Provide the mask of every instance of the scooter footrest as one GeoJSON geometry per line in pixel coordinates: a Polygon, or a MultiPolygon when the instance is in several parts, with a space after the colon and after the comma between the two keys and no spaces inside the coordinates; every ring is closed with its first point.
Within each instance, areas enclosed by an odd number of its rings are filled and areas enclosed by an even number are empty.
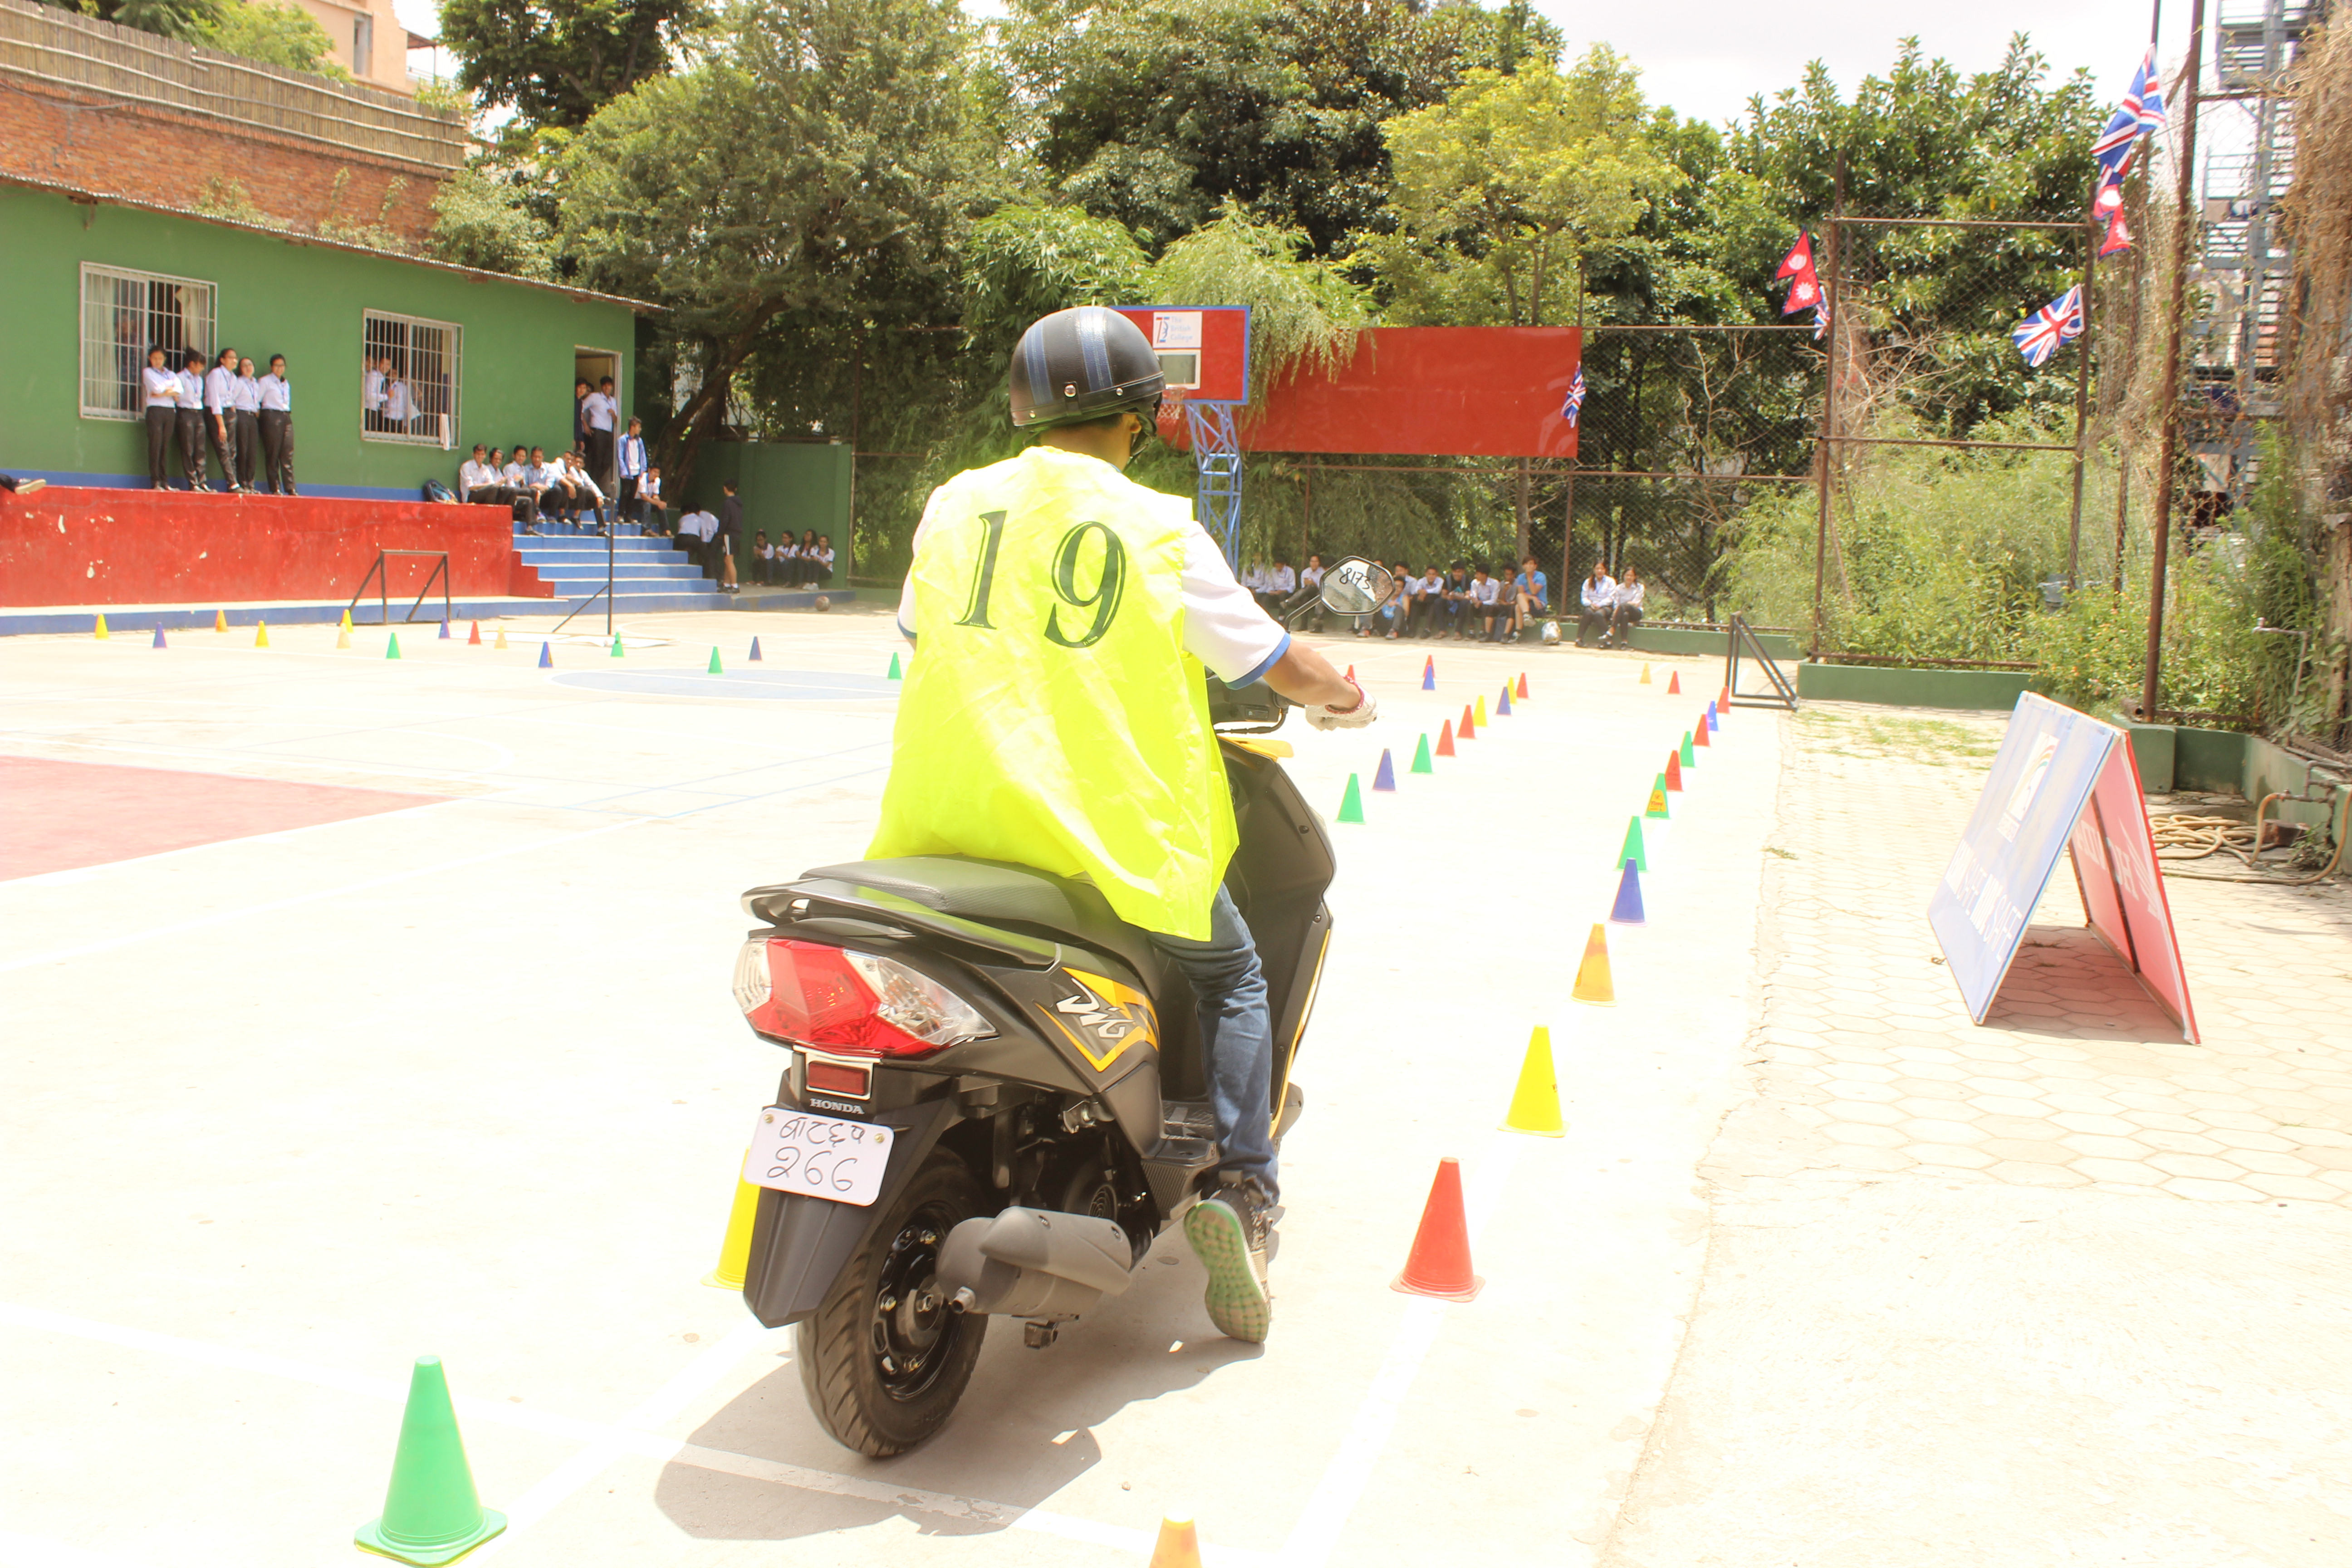
{"type": "Polygon", "coordinates": [[[1173,1101],[1163,1106],[1162,1139],[1213,1140],[1215,1136],[1214,1109],[1206,1103],[1173,1101]]]}
{"type": "Polygon", "coordinates": [[[1218,1147],[1213,1139],[1188,1137],[1164,1137],[1144,1155],[1147,1164],[1178,1167],[1188,1170],[1197,1170],[1214,1165],[1221,1156],[1218,1147]]]}

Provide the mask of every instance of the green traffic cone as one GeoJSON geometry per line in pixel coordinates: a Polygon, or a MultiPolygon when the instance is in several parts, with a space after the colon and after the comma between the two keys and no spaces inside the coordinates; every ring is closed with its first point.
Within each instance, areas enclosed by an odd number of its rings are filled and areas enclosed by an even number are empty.
{"type": "Polygon", "coordinates": [[[715,646],[711,652],[708,667],[707,673],[716,675],[723,673],[719,651],[715,646]]]}
{"type": "Polygon", "coordinates": [[[1420,737],[1415,755],[1408,772],[1415,773],[1433,773],[1429,740],[1424,731],[1420,737]]]}
{"type": "Polygon", "coordinates": [[[1686,770],[1693,768],[1696,764],[1694,743],[1691,733],[1686,731],[1682,741],[1680,750],[1680,766],[1686,770]]]}
{"type": "Polygon", "coordinates": [[[902,671],[899,655],[895,650],[891,657],[887,679],[896,680],[902,679],[902,671]]]}
{"type": "Polygon", "coordinates": [[[426,1356],[415,1362],[383,1513],[357,1531],[354,1541],[362,1549],[424,1568],[447,1563],[506,1529],[506,1516],[482,1508],[468,1466],[439,1357],[426,1356]]]}
{"type": "Polygon", "coordinates": [[[1643,816],[1654,819],[1667,819],[1670,816],[1665,785],[1665,775],[1662,773],[1657,775],[1649,797],[1643,816]]]}
{"type": "Polygon", "coordinates": [[[620,637],[616,632],[610,652],[610,656],[616,658],[625,657],[623,644],[620,637]]]}
{"type": "Polygon", "coordinates": [[[399,647],[396,632],[389,637],[385,658],[396,660],[402,658],[399,647]]]}
{"type": "Polygon", "coordinates": [[[1640,815],[1635,815],[1629,818],[1629,827],[1616,862],[1621,867],[1627,860],[1634,862],[1640,871],[1645,873],[1649,872],[1640,815]]]}
{"type": "Polygon", "coordinates": [[[1364,820],[1358,775],[1351,773],[1336,820],[1339,823],[1363,824],[1364,820]]]}

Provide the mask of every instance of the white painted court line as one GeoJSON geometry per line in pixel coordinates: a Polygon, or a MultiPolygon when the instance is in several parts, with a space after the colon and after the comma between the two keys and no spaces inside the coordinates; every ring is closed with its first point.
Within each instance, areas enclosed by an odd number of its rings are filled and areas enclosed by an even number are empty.
{"type": "Polygon", "coordinates": [[[105,1556],[50,1540],[15,1531],[0,1530],[0,1568],[142,1568],[125,1559],[105,1556]]]}
{"type": "Polygon", "coordinates": [[[218,911],[183,921],[131,932],[74,947],[21,957],[0,963],[0,974],[105,953],[162,937],[182,934],[247,918],[346,897],[423,877],[433,876],[511,856],[551,847],[642,825],[655,818],[633,817],[587,829],[387,874],[356,882],[275,900],[218,911]]]}
{"type": "MultiPolygon", "coordinates": [[[[1413,1300],[1383,1362],[1375,1373],[1348,1432],[1330,1460],[1287,1540],[1279,1560],[1285,1568],[1318,1568],[1330,1561],[1349,1514],[1360,1500],[1401,1414],[1401,1408],[1453,1305],[1433,1298],[1413,1300]]],[[[1526,1141],[1524,1135],[1490,1133],[1475,1167],[1465,1176],[1465,1206],[1468,1232],[1475,1243],[1496,1210],[1526,1141]]]]}

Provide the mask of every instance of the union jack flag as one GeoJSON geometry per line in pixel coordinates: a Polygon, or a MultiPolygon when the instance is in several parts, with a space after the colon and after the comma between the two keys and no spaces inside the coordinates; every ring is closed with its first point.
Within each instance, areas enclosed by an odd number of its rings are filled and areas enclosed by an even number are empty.
{"type": "Polygon", "coordinates": [[[2145,132],[2162,130],[2165,124],[2165,106],[2152,47],[2134,73],[2121,104],[2091,149],[2109,182],[2120,181],[2128,165],[2138,137],[2145,132]]]}
{"type": "Polygon", "coordinates": [[[2020,323],[2012,331],[2013,341],[2031,367],[2041,368],[2059,348],[2080,335],[2084,324],[2079,284],[2020,323]]]}
{"type": "Polygon", "coordinates": [[[1581,405],[1586,395],[1586,383],[1580,365],[1575,372],[1562,407],[1561,416],[1570,428],[1577,428],[1581,405]]]}

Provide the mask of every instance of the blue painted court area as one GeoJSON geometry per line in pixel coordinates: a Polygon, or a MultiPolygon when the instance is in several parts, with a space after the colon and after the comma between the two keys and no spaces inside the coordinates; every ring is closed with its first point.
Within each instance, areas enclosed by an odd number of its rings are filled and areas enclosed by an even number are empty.
{"type": "Polygon", "coordinates": [[[636,696],[663,696],[813,701],[866,700],[897,692],[901,683],[877,677],[828,671],[769,669],[730,670],[718,676],[690,669],[569,671],[551,678],[553,684],[587,690],[636,696]]]}

